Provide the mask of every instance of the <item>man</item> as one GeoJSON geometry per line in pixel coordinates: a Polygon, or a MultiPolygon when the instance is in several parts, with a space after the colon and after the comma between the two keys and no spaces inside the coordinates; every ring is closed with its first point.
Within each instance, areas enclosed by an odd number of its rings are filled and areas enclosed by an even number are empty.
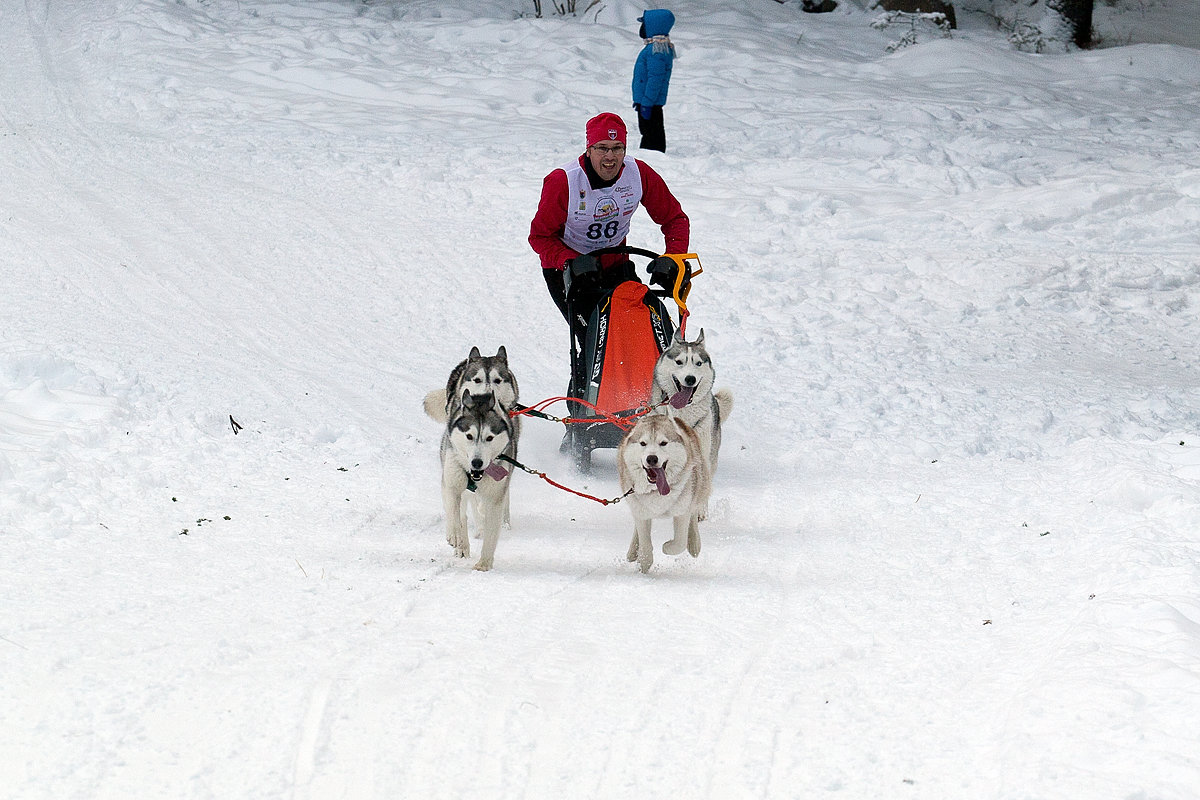
{"type": "Polygon", "coordinates": [[[565,319],[568,313],[564,275],[574,261],[571,297],[575,319],[567,319],[582,340],[592,308],[613,287],[630,276],[631,265],[624,255],[589,256],[590,251],[624,245],[635,210],[642,205],[663,233],[666,253],[688,253],[690,221],[660,175],[643,162],[626,155],[626,126],[617,114],[601,113],[586,124],[586,149],[583,155],[546,176],[528,240],[533,250],[539,255],[549,293],[565,319]]]}

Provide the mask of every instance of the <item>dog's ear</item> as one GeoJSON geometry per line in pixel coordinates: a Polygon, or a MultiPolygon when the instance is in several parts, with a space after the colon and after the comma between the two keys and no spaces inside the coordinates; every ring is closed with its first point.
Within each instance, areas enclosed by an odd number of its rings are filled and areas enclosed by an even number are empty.
{"type": "Polygon", "coordinates": [[[473,346],[469,354],[468,359],[471,360],[478,360],[482,358],[481,352],[477,346],[473,346]]]}
{"type": "Polygon", "coordinates": [[[469,390],[465,390],[463,400],[464,407],[474,410],[486,411],[492,407],[495,403],[495,399],[493,393],[489,392],[477,395],[470,394],[469,390]]]}
{"type": "Polygon", "coordinates": [[[498,350],[495,357],[502,363],[507,367],[507,356],[505,346],[501,345],[498,350]]]}
{"type": "Polygon", "coordinates": [[[673,339],[673,343],[681,345],[685,343],[682,333],[677,329],[674,334],[673,339]]]}
{"type": "Polygon", "coordinates": [[[675,429],[680,436],[682,438],[686,440],[690,428],[677,415],[669,415],[668,417],[671,421],[675,429]]]}
{"type": "Polygon", "coordinates": [[[698,338],[692,344],[699,345],[703,344],[704,340],[704,329],[701,327],[698,338]]]}

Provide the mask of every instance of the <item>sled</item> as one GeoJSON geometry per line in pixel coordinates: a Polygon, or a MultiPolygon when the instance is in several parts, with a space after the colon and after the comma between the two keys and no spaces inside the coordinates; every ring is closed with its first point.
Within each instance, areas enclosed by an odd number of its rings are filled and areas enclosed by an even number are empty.
{"type": "MultiPolygon", "coordinates": [[[[633,262],[604,271],[614,280],[590,314],[585,335],[571,326],[571,376],[567,392],[570,418],[561,450],[571,454],[579,471],[590,472],[593,450],[618,448],[628,426],[610,420],[630,417],[646,410],[650,402],[654,367],[661,353],[669,346],[676,328],[686,323],[686,301],[693,276],[702,272],[696,254],[667,254],[674,261],[673,274],[668,276],[669,288],[651,287],[639,279],[633,262]],[[666,299],[674,300],[676,319],[669,312],[666,299]]],[[[649,278],[657,253],[623,245],[594,251],[590,255],[620,254],[649,259],[645,272],[649,278]]],[[[575,310],[569,287],[574,275],[566,275],[567,288],[568,317],[574,319],[575,310]]]]}

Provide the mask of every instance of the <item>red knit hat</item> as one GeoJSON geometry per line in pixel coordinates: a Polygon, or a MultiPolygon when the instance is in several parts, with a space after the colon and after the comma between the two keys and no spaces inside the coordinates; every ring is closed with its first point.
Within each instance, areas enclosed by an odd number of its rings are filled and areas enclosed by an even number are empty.
{"type": "Polygon", "coordinates": [[[586,132],[587,148],[599,142],[606,141],[616,141],[623,145],[626,145],[626,127],[621,117],[613,113],[604,112],[587,121],[586,132]]]}

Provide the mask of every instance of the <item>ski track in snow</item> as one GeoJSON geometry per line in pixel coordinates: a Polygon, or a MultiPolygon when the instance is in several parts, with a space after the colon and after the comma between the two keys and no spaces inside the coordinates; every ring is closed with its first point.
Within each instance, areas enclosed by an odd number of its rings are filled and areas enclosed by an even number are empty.
{"type": "MultiPolygon", "coordinates": [[[[0,798],[552,798],[1192,798],[1199,782],[1200,646],[1200,379],[1194,330],[1200,294],[1200,50],[1151,43],[1051,57],[1016,53],[996,31],[968,20],[954,38],[884,54],[893,34],[867,27],[874,14],[801,15],[794,5],[695,2],[676,9],[680,53],[666,114],[670,153],[645,155],[684,202],[704,268],[693,293],[689,333],[704,327],[722,384],[736,392],[701,558],[660,558],[646,577],[624,561],[630,519],[519,474],[493,572],[474,573],[445,546],[436,455],[440,433],[419,404],[472,345],[508,347],[526,403],[563,392],[568,345],[525,240],[544,173],[578,153],[584,120],[605,108],[624,113],[641,4],[612,0],[580,19],[516,17],[512,2],[29,2],[0,3],[0,271],[0,733],[0,798]]],[[[524,461],[592,495],[615,496],[612,470],[580,477],[557,452],[560,428],[526,424],[524,461]]],[[[644,217],[630,243],[659,246],[644,217]]]]}

